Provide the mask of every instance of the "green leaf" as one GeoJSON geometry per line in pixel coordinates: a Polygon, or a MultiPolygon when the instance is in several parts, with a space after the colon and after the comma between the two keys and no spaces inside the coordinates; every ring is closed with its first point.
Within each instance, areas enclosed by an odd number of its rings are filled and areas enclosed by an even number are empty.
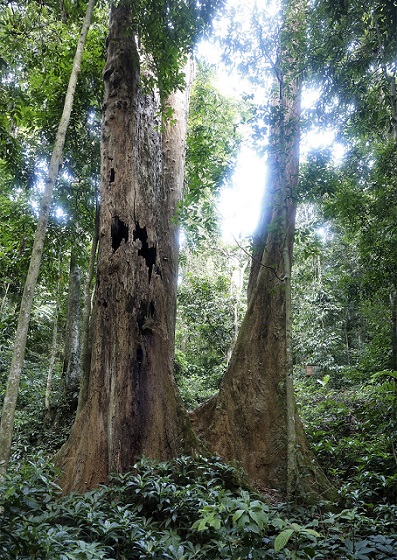
{"type": "Polygon", "coordinates": [[[318,532],[312,529],[306,529],[306,528],[301,530],[301,533],[308,534],[318,538],[321,536],[318,532]]]}
{"type": "Polygon", "coordinates": [[[219,518],[214,518],[210,520],[209,524],[212,528],[213,527],[218,530],[221,526],[221,522],[219,518]]]}
{"type": "Polygon", "coordinates": [[[371,379],[374,381],[380,378],[391,378],[397,380],[397,372],[391,371],[381,371],[371,375],[371,379]]]}
{"type": "Polygon", "coordinates": [[[258,512],[253,511],[249,510],[248,513],[251,519],[255,522],[258,527],[263,527],[264,521],[264,515],[258,512]]]}
{"type": "Polygon", "coordinates": [[[233,515],[232,519],[234,523],[242,516],[245,511],[246,510],[240,509],[233,514],[233,515]]]}
{"type": "Polygon", "coordinates": [[[276,538],[274,542],[274,548],[276,552],[281,551],[287,544],[289,540],[294,533],[294,529],[287,529],[283,531],[276,537],[276,538]]]}

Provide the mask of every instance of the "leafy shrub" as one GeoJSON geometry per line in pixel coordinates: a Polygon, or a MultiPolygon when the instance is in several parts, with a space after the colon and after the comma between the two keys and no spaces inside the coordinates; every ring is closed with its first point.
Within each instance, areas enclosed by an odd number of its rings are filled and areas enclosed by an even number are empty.
{"type": "Polygon", "coordinates": [[[108,485],[82,495],[74,494],[61,498],[59,488],[53,483],[54,469],[40,455],[11,471],[0,490],[3,513],[0,523],[0,557],[10,559],[63,560],[196,559],[234,559],[292,559],[391,560],[396,557],[397,544],[395,520],[396,508],[377,507],[370,518],[358,506],[338,513],[327,513],[317,506],[310,511],[283,503],[273,506],[256,494],[242,487],[242,473],[214,458],[182,457],[166,463],[142,460],[128,473],[113,476],[108,485]]]}

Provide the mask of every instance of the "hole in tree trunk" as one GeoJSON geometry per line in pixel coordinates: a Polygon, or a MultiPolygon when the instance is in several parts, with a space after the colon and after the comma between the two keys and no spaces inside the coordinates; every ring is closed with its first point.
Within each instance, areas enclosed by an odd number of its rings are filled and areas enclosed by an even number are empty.
{"type": "Polygon", "coordinates": [[[111,168],[110,173],[110,181],[108,182],[113,183],[115,180],[115,172],[114,168],[111,168]]]}
{"type": "Polygon", "coordinates": [[[153,267],[155,263],[156,259],[156,247],[149,247],[147,241],[148,237],[146,227],[142,228],[141,229],[138,222],[136,228],[133,233],[133,237],[134,241],[139,239],[141,242],[141,249],[138,250],[138,255],[143,257],[149,270],[149,283],[151,278],[153,267]]]}
{"type": "Polygon", "coordinates": [[[142,333],[147,333],[153,331],[154,321],[155,308],[153,302],[141,301],[139,309],[137,316],[137,323],[138,327],[142,333]]]}
{"type": "Polygon", "coordinates": [[[120,220],[118,216],[112,218],[111,226],[112,248],[114,253],[120,246],[123,239],[127,244],[128,238],[128,228],[127,224],[120,220]]]}
{"type": "Polygon", "coordinates": [[[137,349],[136,356],[138,364],[141,364],[143,360],[143,350],[140,345],[139,347],[138,345],[137,349]]]}

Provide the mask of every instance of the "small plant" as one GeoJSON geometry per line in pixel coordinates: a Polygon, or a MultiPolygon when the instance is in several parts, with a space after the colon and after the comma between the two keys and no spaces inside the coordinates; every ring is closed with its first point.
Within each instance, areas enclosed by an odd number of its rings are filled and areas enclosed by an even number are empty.
{"type": "Polygon", "coordinates": [[[327,374],[321,379],[316,379],[317,383],[319,383],[324,389],[327,386],[331,378],[331,376],[327,374]]]}
{"type": "MultiPolygon", "coordinates": [[[[293,522],[286,524],[287,526],[282,532],[278,534],[274,541],[274,548],[276,552],[282,551],[292,539],[294,542],[294,549],[290,553],[290,558],[298,558],[298,551],[300,547],[302,539],[309,539],[312,544],[312,551],[321,535],[316,531],[308,526],[302,526],[297,523],[293,522]]],[[[305,550],[305,546],[301,547],[305,550]]]]}

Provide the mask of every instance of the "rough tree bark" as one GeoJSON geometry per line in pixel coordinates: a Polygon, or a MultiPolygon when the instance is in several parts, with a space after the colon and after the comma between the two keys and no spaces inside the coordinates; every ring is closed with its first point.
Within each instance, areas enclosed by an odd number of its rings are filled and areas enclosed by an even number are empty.
{"type": "Polygon", "coordinates": [[[330,489],[307,446],[303,430],[296,413],[292,382],[292,368],[290,278],[296,207],[296,189],[298,181],[300,131],[299,127],[301,82],[299,73],[289,74],[284,70],[291,67],[291,37],[299,34],[304,23],[303,1],[294,5],[290,2],[285,15],[284,27],[280,36],[280,49],[274,101],[276,117],[271,131],[269,161],[269,179],[260,228],[255,238],[249,289],[249,303],[230,362],[217,395],[192,413],[191,417],[196,431],[212,451],[217,453],[228,462],[236,462],[242,465],[252,481],[262,487],[274,488],[290,494],[299,483],[300,489],[313,494],[330,489]],[[289,65],[283,60],[283,56],[288,56],[289,65]]]}
{"type": "Polygon", "coordinates": [[[3,406],[0,429],[0,478],[5,475],[10,457],[15,412],[23,363],[25,354],[27,338],[35,287],[37,282],[47,227],[54,185],[61,165],[64,143],[72,109],[75,91],[80,70],[84,47],[95,3],[95,0],[89,0],[73,63],[72,70],[65,99],[63,113],[59,124],[44,191],[28,272],[24,287],[16,332],[12,359],[3,406]]]}
{"type": "Polygon", "coordinates": [[[175,94],[170,101],[175,110],[176,125],[167,124],[162,143],[161,127],[158,119],[159,101],[155,94],[140,87],[140,59],[127,7],[120,5],[111,9],[107,64],[104,71],[105,89],[101,155],[100,234],[96,290],[93,313],[93,345],[90,377],[87,400],[77,417],[68,440],[57,456],[57,463],[63,472],[62,486],[65,492],[72,490],[84,491],[106,481],[109,473],[129,470],[139,456],[167,459],[192,449],[195,439],[175,386],[173,375],[173,356],[177,270],[177,228],[172,221],[182,188],[187,105],[187,95],[175,94]]]}

